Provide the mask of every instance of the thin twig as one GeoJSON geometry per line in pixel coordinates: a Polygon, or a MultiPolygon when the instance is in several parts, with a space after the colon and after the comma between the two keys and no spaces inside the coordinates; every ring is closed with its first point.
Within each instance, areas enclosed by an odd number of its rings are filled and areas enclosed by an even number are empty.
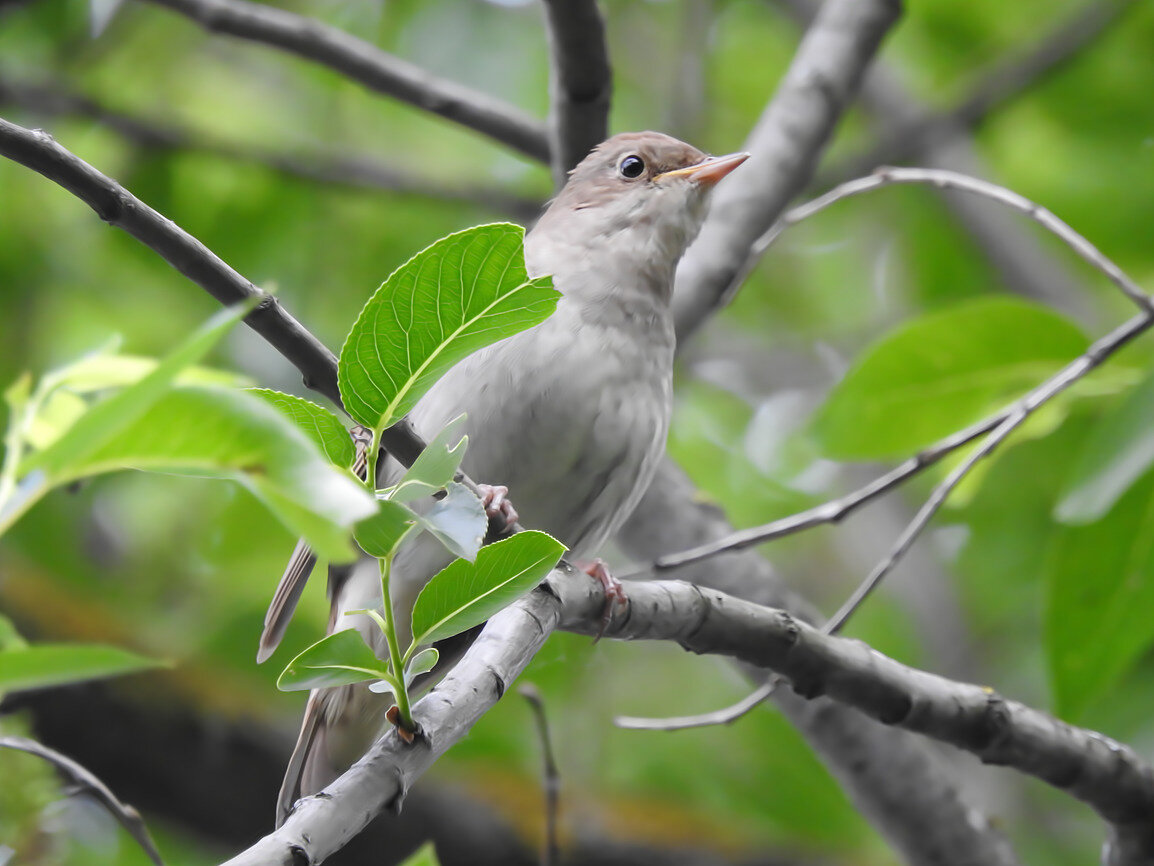
{"type": "MultiPolygon", "coordinates": [[[[906,168],[885,168],[870,176],[842,184],[824,195],[787,212],[756,244],[754,256],[760,256],[788,228],[847,198],[894,184],[926,184],[978,194],[999,202],[1026,215],[1060,238],[1086,262],[1101,272],[1144,312],[1154,313],[1154,301],[1127,275],[1088,240],[1047,209],[1012,191],[995,184],[946,170],[906,168]]],[[[993,429],[1015,410],[1017,402],[995,415],[949,436],[849,495],[759,527],[742,530],[722,539],[658,559],[647,569],[666,570],[732,550],[736,550],[816,526],[839,521],[861,505],[889,490],[957,448],[993,429]]],[[[1105,350],[1108,356],[1132,337],[1128,330],[1140,318],[1125,324],[1095,344],[1107,343],[1105,350]]],[[[1022,399],[1029,402],[1038,392],[1047,392],[1050,382],[1062,382],[1058,391],[1070,384],[1065,379],[1072,367],[1081,367],[1083,356],[1022,399]]]]}
{"type": "Polygon", "coordinates": [[[94,119],[137,146],[182,152],[202,153],[228,160],[256,164],[290,177],[362,190],[379,190],[398,194],[480,205],[502,211],[523,222],[530,220],[541,208],[539,199],[515,195],[496,187],[462,183],[447,183],[436,177],[415,174],[411,169],[394,166],[366,154],[341,153],[264,148],[226,142],[172,123],[159,121],[111,108],[87,96],[74,92],[60,82],[36,83],[0,80],[0,102],[19,106],[37,117],[78,116],[94,119]]]}
{"type": "Polygon", "coordinates": [[[595,0],[544,0],[544,10],[551,55],[550,139],[553,156],[554,185],[562,187],[568,172],[596,145],[608,137],[608,120],[612,91],[612,78],[603,19],[595,0]]]}
{"type": "Polygon", "coordinates": [[[0,736],[0,747],[23,751],[36,756],[52,764],[76,787],[93,795],[97,800],[127,831],[154,864],[164,866],[163,860],[139,812],[133,807],[120,801],[113,793],[96,775],[74,760],[38,742],[27,738],[14,736],[0,736]]]}
{"type": "MultiPolygon", "coordinates": [[[[868,151],[849,158],[822,175],[821,185],[827,186],[869,171],[879,164],[898,162],[911,157],[936,139],[954,134],[958,130],[971,130],[978,126],[993,112],[1027,92],[1029,88],[1077,57],[1086,49],[1096,44],[1099,37],[1137,3],[1133,0],[1092,0],[1037,39],[1031,47],[999,59],[978,74],[966,94],[951,107],[941,110],[923,110],[917,118],[887,128],[879,141],[868,151]]],[[[788,3],[791,9],[801,4],[788,3]]]]}
{"type": "Polygon", "coordinates": [[[559,862],[558,823],[560,788],[560,776],[553,748],[543,699],[539,690],[532,683],[524,683],[518,690],[529,704],[534,716],[541,744],[543,756],[543,784],[545,795],[545,836],[541,862],[542,866],[556,866],[559,862]]]}
{"type": "Polygon", "coordinates": [[[550,162],[550,149],[544,125],[514,107],[481,92],[435,76],[344,31],[308,17],[247,0],[151,0],[184,15],[209,30],[277,47],[328,67],[373,90],[445,118],[491,138],[543,163],[550,162]]]}

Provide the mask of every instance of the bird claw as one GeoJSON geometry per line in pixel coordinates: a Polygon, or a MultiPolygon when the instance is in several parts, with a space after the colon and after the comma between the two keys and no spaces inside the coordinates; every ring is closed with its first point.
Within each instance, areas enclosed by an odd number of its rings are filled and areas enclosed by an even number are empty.
{"type": "Polygon", "coordinates": [[[606,563],[598,557],[591,562],[581,565],[581,569],[599,582],[603,588],[605,599],[605,603],[602,612],[600,627],[594,639],[594,643],[598,642],[604,635],[611,620],[615,603],[624,605],[629,602],[622,583],[611,574],[606,563]]]}
{"type": "Polygon", "coordinates": [[[478,484],[478,489],[483,507],[490,522],[489,533],[491,537],[499,538],[507,534],[510,528],[519,521],[519,515],[508,497],[508,488],[501,485],[478,484]]]}

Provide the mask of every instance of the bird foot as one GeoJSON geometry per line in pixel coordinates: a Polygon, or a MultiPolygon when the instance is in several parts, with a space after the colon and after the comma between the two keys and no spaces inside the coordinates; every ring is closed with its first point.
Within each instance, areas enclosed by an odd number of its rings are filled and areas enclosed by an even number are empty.
{"type": "Polygon", "coordinates": [[[501,485],[478,484],[478,490],[481,496],[481,501],[489,521],[488,536],[493,539],[500,538],[508,534],[511,527],[519,521],[519,515],[508,497],[508,488],[501,485]]]}
{"type": "Polygon", "coordinates": [[[611,620],[614,604],[626,604],[628,600],[622,584],[610,572],[606,563],[599,557],[590,562],[579,564],[580,569],[598,581],[604,590],[605,602],[601,619],[601,624],[593,643],[600,640],[604,634],[611,620]]]}

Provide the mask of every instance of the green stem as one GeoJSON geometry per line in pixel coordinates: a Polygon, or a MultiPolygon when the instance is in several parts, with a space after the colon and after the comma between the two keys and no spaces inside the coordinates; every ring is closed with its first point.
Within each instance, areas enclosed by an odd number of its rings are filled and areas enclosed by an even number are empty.
{"type": "Polygon", "coordinates": [[[403,662],[397,639],[390,589],[390,571],[392,555],[379,558],[380,567],[384,621],[385,626],[384,631],[389,653],[392,672],[397,679],[397,687],[394,693],[401,724],[404,729],[411,733],[417,730],[412,718],[407,687],[404,681],[404,673],[403,662]]]}

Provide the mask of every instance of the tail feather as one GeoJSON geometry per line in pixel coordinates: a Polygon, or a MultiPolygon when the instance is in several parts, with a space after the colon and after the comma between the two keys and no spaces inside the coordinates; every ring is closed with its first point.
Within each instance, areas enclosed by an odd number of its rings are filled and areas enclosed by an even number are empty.
{"type": "Polygon", "coordinates": [[[270,657],[281,641],[309,577],[316,563],[316,555],[302,538],[297,544],[284,571],[265,616],[263,630],[260,637],[257,655],[257,662],[262,663],[270,657]]]}

